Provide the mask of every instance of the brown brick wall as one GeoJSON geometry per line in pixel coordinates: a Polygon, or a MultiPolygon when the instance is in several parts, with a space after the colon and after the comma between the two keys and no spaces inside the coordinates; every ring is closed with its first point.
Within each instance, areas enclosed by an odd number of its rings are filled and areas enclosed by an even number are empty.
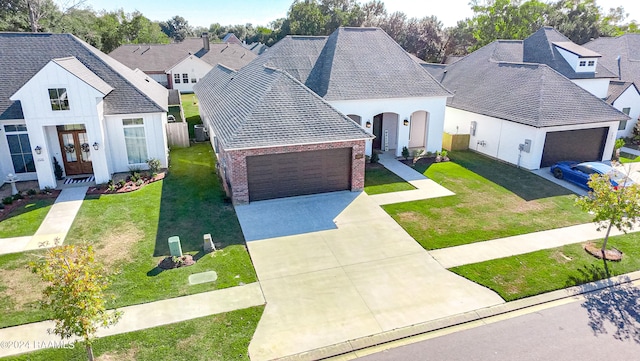
{"type": "Polygon", "coordinates": [[[250,156],[309,151],[342,148],[352,148],[352,163],[351,186],[351,191],[358,191],[364,189],[365,157],[364,159],[365,145],[365,140],[360,141],[342,142],[287,146],[227,151],[220,149],[219,157],[220,161],[218,165],[220,175],[224,181],[227,193],[232,199],[235,204],[245,204],[249,202],[249,197],[246,162],[246,157],[250,156]]]}

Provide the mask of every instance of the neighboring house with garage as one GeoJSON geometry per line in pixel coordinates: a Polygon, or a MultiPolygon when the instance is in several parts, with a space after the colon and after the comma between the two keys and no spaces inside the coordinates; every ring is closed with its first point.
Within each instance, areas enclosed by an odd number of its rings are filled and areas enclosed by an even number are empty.
{"type": "Polygon", "coordinates": [[[66,177],[81,176],[94,177],[96,183],[106,183],[115,172],[128,172],[131,166],[145,168],[147,159],[157,157],[166,168],[168,151],[165,126],[167,122],[168,91],[141,72],[131,70],[83,41],[69,34],[20,33],[0,33],[0,66],[4,69],[0,76],[0,179],[4,180],[8,173],[14,173],[22,180],[38,180],[40,188],[57,186],[52,158],[58,161],[66,177]]]}
{"type": "Polygon", "coordinates": [[[233,43],[210,43],[207,33],[203,33],[201,38],[188,38],[179,43],[163,44],[128,44],[122,45],[109,54],[112,57],[132,69],[139,69],[159,83],[170,89],[176,89],[183,93],[193,92],[193,86],[218,63],[234,69],[240,69],[258,56],[241,45],[233,43]]]}
{"type": "Polygon", "coordinates": [[[194,89],[200,101],[201,114],[212,135],[212,142],[221,162],[221,172],[231,192],[234,203],[343,189],[362,190],[364,178],[364,155],[376,150],[387,151],[399,156],[403,147],[424,149],[435,152],[441,150],[446,99],[452,95],[384,32],[377,28],[339,28],[329,36],[287,36],[250,64],[237,72],[221,67],[215,68],[194,89]],[[315,186],[316,182],[337,185],[326,188],[315,186]],[[228,154],[233,151],[243,151],[235,158],[228,154]]]}
{"type": "Polygon", "coordinates": [[[520,40],[498,40],[447,66],[428,64],[423,65],[446,87],[456,95],[448,100],[445,121],[445,132],[456,134],[470,134],[469,148],[484,154],[527,169],[547,167],[560,160],[599,161],[611,159],[619,123],[630,118],[545,64],[537,64],[524,61],[523,56],[527,49],[520,40]]]}
{"type": "Polygon", "coordinates": [[[582,46],[602,55],[598,63],[616,75],[616,79],[611,81],[608,93],[607,102],[611,104],[616,108],[628,114],[631,118],[619,132],[618,137],[627,137],[632,136],[634,127],[640,117],[640,94],[638,94],[638,88],[640,88],[640,34],[626,34],[616,37],[601,37],[591,41],[582,46]]]}

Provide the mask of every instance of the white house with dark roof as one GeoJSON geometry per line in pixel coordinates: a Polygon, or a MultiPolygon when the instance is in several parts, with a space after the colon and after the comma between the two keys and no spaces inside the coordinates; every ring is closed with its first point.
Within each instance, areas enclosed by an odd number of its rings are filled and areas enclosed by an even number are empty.
{"type": "Polygon", "coordinates": [[[455,93],[455,97],[448,99],[445,120],[445,131],[454,134],[470,134],[469,148],[484,154],[527,169],[536,169],[549,166],[559,160],[600,161],[611,159],[619,123],[629,118],[577,84],[546,64],[537,64],[523,61],[523,40],[498,40],[452,64],[445,66],[428,64],[424,65],[443,85],[455,93]]]}
{"type": "Polygon", "coordinates": [[[610,82],[606,101],[613,106],[629,115],[631,119],[627,122],[621,122],[618,137],[628,137],[633,135],[633,130],[640,116],[640,94],[638,90],[640,87],[640,34],[625,34],[617,37],[601,37],[591,41],[582,46],[586,48],[601,54],[600,65],[616,75],[616,79],[610,82]]]}
{"type": "Polygon", "coordinates": [[[129,171],[130,166],[145,168],[147,159],[157,157],[166,168],[168,153],[165,126],[167,119],[167,90],[140,72],[133,71],[70,34],[0,33],[0,65],[4,70],[0,76],[3,85],[0,89],[0,176],[3,180],[10,173],[17,174],[20,180],[38,180],[40,188],[57,186],[53,162],[53,157],[59,162],[66,177],[93,176],[98,184],[108,182],[113,173],[129,171]]]}
{"type": "Polygon", "coordinates": [[[220,67],[214,69],[194,89],[200,101],[201,116],[211,131],[213,144],[220,157],[222,170],[234,202],[241,202],[343,189],[360,190],[364,184],[364,156],[377,149],[400,155],[403,147],[418,148],[433,151],[441,151],[446,99],[452,95],[383,31],[377,28],[339,28],[329,36],[287,36],[247,66],[236,72],[220,67]],[[331,185],[321,188],[316,183],[331,185]]]}
{"type": "Polygon", "coordinates": [[[161,44],[123,44],[108,55],[132,69],[139,69],[159,83],[170,89],[176,89],[184,93],[193,92],[193,86],[218,63],[236,70],[241,68],[257,57],[252,51],[236,43],[209,43],[208,33],[203,33],[202,38],[188,38],[179,43],[161,44]]]}

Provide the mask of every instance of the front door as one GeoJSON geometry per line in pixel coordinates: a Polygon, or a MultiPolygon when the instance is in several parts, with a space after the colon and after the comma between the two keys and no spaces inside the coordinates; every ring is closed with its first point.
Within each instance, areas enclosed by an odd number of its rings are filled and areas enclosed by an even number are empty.
{"type": "Polygon", "coordinates": [[[379,114],[373,117],[373,133],[375,137],[375,138],[372,145],[374,150],[375,149],[382,149],[382,122],[383,114],[379,114]]]}
{"type": "Polygon", "coordinates": [[[58,131],[62,152],[64,153],[63,157],[65,171],[67,176],[82,174],[92,174],[93,172],[90,149],[91,147],[88,141],[86,130],[60,130],[58,131]]]}

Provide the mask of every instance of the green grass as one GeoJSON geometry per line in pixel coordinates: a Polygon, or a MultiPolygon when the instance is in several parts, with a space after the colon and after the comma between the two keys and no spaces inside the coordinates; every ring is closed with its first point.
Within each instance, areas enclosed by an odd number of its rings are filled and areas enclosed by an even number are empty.
{"type": "MultiPolygon", "coordinates": [[[[244,239],[232,205],[225,202],[224,193],[214,170],[214,156],[208,142],[187,148],[172,150],[169,175],[162,181],[156,182],[130,193],[87,197],[84,202],[69,232],[66,243],[72,243],[87,240],[95,244],[98,254],[102,253],[109,256],[99,258],[112,264],[111,269],[117,272],[109,291],[117,297],[108,307],[120,307],[255,282],[256,276],[244,243],[244,239]],[[183,252],[188,252],[198,259],[196,265],[170,270],[162,271],[155,265],[168,254],[167,238],[174,235],[180,236],[183,252]],[[190,286],[188,282],[188,275],[209,270],[217,271],[218,281],[190,286]],[[204,255],[201,251],[205,232],[210,234],[221,250],[213,254],[204,255]]],[[[40,312],[32,312],[38,305],[34,302],[19,306],[8,294],[2,292],[2,278],[0,278],[0,308],[3,312],[0,327],[38,321],[47,317],[40,312]]],[[[0,267],[25,268],[30,256],[24,254],[0,256],[0,267]]]]}
{"type": "Polygon", "coordinates": [[[50,199],[45,199],[31,200],[25,199],[18,201],[21,203],[20,207],[13,210],[4,220],[0,221],[0,238],[5,238],[25,236],[31,236],[35,233],[46,216],[52,205],[56,200],[52,198],[50,199]]]}
{"type": "Polygon", "coordinates": [[[195,94],[181,94],[181,100],[186,120],[189,124],[189,138],[195,138],[194,129],[194,125],[201,124],[203,123],[199,114],[198,102],[197,98],[195,94]]]}
{"type": "Polygon", "coordinates": [[[640,162],[640,156],[637,156],[623,152],[621,152],[621,155],[619,161],[622,163],[627,163],[640,162]]]}
{"type": "Polygon", "coordinates": [[[454,192],[455,196],[387,205],[383,207],[404,229],[426,249],[435,249],[448,247],[589,222],[591,217],[574,205],[576,196],[565,189],[524,170],[490,159],[473,152],[450,152],[452,162],[438,163],[416,169],[443,186],[454,192]]]}
{"type": "Polygon", "coordinates": [[[390,171],[380,164],[367,164],[365,172],[365,192],[370,195],[401,191],[416,189],[414,187],[395,174],[390,171]]]}
{"type": "MultiPolygon", "coordinates": [[[[605,267],[604,261],[595,258],[582,249],[582,244],[576,244],[509,257],[456,267],[449,270],[495,291],[505,300],[509,301],[598,280],[635,271],[640,270],[640,248],[637,244],[640,240],[640,234],[628,234],[610,238],[608,247],[616,247],[625,253],[621,262],[607,262],[605,267]]],[[[595,243],[602,245],[601,241],[595,243]]]]}
{"type": "MultiPolygon", "coordinates": [[[[178,323],[97,339],[93,345],[94,357],[106,360],[200,360],[204,361],[217,360],[223,361],[232,360],[249,360],[248,353],[248,347],[252,336],[256,328],[264,307],[260,306],[186,321],[178,323]]],[[[17,356],[2,358],[2,360],[25,361],[45,361],[54,360],[83,361],[87,359],[84,344],[76,343],[72,349],[46,349],[17,356]]]]}

